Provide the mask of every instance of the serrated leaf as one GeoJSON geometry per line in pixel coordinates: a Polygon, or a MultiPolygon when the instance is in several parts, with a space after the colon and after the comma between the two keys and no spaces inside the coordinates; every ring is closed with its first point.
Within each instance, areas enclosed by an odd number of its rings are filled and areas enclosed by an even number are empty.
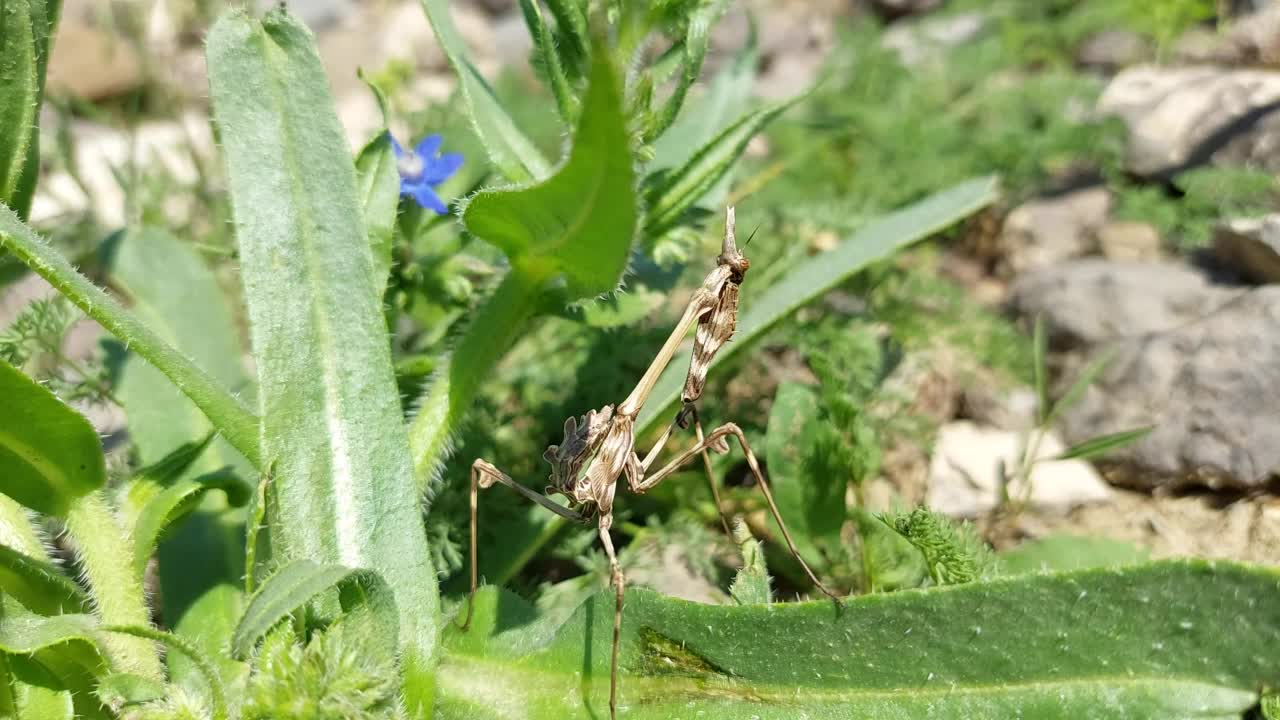
{"type": "Polygon", "coordinates": [[[498,100],[492,88],[471,61],[465,42],[456,29],[446,0],[422,0],[423,9],[445,54],[458,76],[461,90],[473,126],[494,165],[509,181],[522,182],[541,179],[549,174],[551,168],[535,146],[520,130],[498,100]]]}
{"type": "Polygon", "coordinates": [[[356,157],[355,164],[359,189],[368,231],[374,277],[375,293],[381,303],[393,261],[392,257],[394,233],[399,200],[400,180],[389,133],[384,132],[364,147],[356,157]]]}
{"type": "Polygon", "coordinates": [[[0,360],[0,397],[5,398],[5,411],[0,414],[0,467],[4,468],[3,492],[32,510],[49,515],[64,516],[76,500],[102,487],[105,481],[105,464],[102,448],[96,431],[84,417],[66,405],[50,392],[7,363],[0,360]]]}
{"type": "MultiPolygon", "coordinates": [[[[286,565],[265,581],[251,600],[231,639],[231,651],[235,657],[243,659],[249,657],[258,641],[278,623],[323,593],[346,583],[357,583],[366,588],[368,595],[389,594],[388,590],[375,573],[337,566],[327,566],[303,560],[286,565]]],[[[388,619],[394,625],[394,616],[388,619]]]]}
{"type": "Polygon", "coordinates": [[[681,223],[686,213],[733,168],[749,141],[777,116],[801,98],[797,97],[776,103],[746,114],[713,138],[680,167],[652,175],[646,179],[645,195],[647,212],[643,234],[647,242],[652,242],[681,223]]]}
{"type": "Polygon", "coordinates": [[[31,557],[19,551],[4,545],[0,545],[0,590],[11,596],[31,611],[43,615],[87,612],[91,606],[88,599],[78,585],[51,562],[31,557]]]}
{"type": "MultiPolygon", "coordinates": [[[[627,592],[621,638],[619,716],[635,718],[913,718],[917,717],[1066,719],[1133,717],[1237,718],[1258,701],[1258,688],[1276,682],[1280,619],[1280,573],[1273,569],[1202,561],[1166,561],[1137,567],[1015,577],[937,589],[862,596],[846,600],[838,612],[826,601],[758,607],[710,606],[667,598],[645,591],[627,592]]],[[[613,593],[599,593],[558,629],[538,620],[519,598],[486,588],[477,597],[470,632],[449,631],[439,677],[438,718],[506,718],[514,706],[529,720],[607,714],[613,593]]]]}
{"type": "Polygon", "coordinates": [[[998,569],[1003,576],[1024,573],[1064,571],[1138,564],[1149,559],[1149,552],[1131,543],[1107,538],[1065,535],[1054,535],[1025,543],[1013,549],[999,554],[998,569]]]}
{"type": "Polygon", "coordinates": [[[1086,459],[1097,457],[1106,453],[1132,444],[1140,440],[1153,430],[1154,426],[1147,427],[1114,433],[1090,439],[1070,447],[1052,458],[1053,460],[1086,459]]]}
{"type": "Polygon", "coordinates": [[[162,490],[143,507],[136,520],[132,535],[134,569],[141,578],[162,535],[169,527],[178,523],[194,510],[206,493],[212,490],[221,490],[232,507],[243,507],[247,502],[252,489],[238,473],[228,469],[205,474],[192,479],[178,480],[162,490]]]}
{"type": "Polygon", "coordinates": [[[752,536],[745,522],[739,518],[734,525],[734,538],[740,549],[743,561],[742,567],[738,570],[730,587],[730,595],[740,605],[769,605],[772,601],[771,580],[765,562],[763,545],[752,536]]]}
{"type": "MultiPolygon", "coordinates": [[[[722,348],[712,363],[713,367],[751,346],[751,342],[800,307],[816,298],[865,267],[941,230],[995,200],[997,184],[993,178],[981,178],[965,182],[869,223],[833,250],[799,263],[776,284],[755,296],[748,276],[742,292],[745,311],[740,314],[733,341],[722,348]]],[[[688,353],[683,353],[675,358],[656,384],[647,404],[637,419],[636,434],[642,436],[654,431],[658,422],[670,416],[670,410],[678,398],[688,367],[688,353]]]]}
{"type": "Polygon", "coordinates": [[[546,181],[527,187],[481,191],[470,200],[462,216],[469,232],[501,248],[516,270],[539,274],[564,273],[572,300],[615,290],[625,268],[637,224],[637,204],[634,167],[623,108],[622,89],[606,48],[598,46],[593,52],[590,80],[567,162],[546,181]]]}
{"type": "MultiPolygon", "coordinates": [[[[815,425],[819,420],[818,398],[814,390],[803,384],[787,382],[778,387],[770,413],[765,439],[765,452],[775,500],[801,555],[813,562],[817,560],[816,541],[839,542],[838,533],[847,513],[844,502],[846,487],[843,477],[815,477],[809,470],[809,459],[814,450],[815,425]]],[[[777,525],[772,525],[779,543],[782,537],[777,525]]]]}
{"type": "Polygon", "coordinates": [[[237,231],[263,418],[262,454],[273,461],[271,529],[283,562],[299,560],[375,570],[395,592],[407,702],[413,716],[430,712],[430,668],[437,642],[438,588],[416,499],[417,493],[381,305],[376,294],[354,168],[310,31],[286,11],[274,9],[260,21],[234,10],[223,15],[210,31],[207,47],[214,118],[220,128],[237,231]]]}
{"type": "Polygon", "coordinates": [[[682,44],[683,57],[681,65],[681,75],[674,89],[659,113],[647,137],[651,139],[660,136],[669,128],[676,119],[684,103],[688,91],[700,75],[705,57],[710,41],[710,31],[716,21],[723,13],[727,5],[726,0],[712,0],[697,4],[687,17],[687,29],[682,44]]]}

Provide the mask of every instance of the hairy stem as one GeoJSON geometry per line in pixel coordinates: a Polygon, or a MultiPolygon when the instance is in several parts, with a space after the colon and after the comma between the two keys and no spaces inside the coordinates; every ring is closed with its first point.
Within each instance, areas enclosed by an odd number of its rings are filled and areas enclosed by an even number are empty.
{"type": "Polygon", "coordinates": [[[449,443],[482,384],[505,353],[521,335],[535,311],[538,297],[545,274],[530,268],[517,267],[512,269],[480,310],[450,357],[442,363],[423,395],[418,411],[410,427],[410,443],[419,490],[423,489],[448,455],[449,443]]]}
{"type": "MultiPolygon", "coordinates": [[[[78,500],[69,510],[66,520],[67,532],[74,544],[79,561],[92,592],[100,619],[103,623],[149,627],[150,621],[142,587],[135,574],[131,562],[133,556],[126,535],[101,493],[91,493],[78,500]]],[[[110,637],[105,639],[116,670],[134,673],[158,680],[163,678],[157,647],[150,640],[136,637],[110,637]]]]}
{"type": "Polygon", "coordinates": [[[204,413],[223,436],[255,466],[259,464],[258,419],[235,397],[187,357],[167,343],[118,302],[73,268],[64,257],[40,238],[7,207],[0,204],[0,247],[8,250],[92,318],[163,373],[204,413]]]}

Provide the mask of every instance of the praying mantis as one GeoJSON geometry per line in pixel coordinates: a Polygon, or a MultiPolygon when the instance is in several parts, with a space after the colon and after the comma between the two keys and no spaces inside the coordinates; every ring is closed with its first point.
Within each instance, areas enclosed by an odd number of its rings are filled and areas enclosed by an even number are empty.
{"type": "Polygon", "coordinates": [[[547,495],[525,488],[487,460],[476,459],[470,472],[470,593],[463,630],[469,627],[478,580],[476,535],[479,491],[501,483],[562,518],[581,523],[596,523],[600,540],[610,564],[611,582],[616,594],[610,672],[610,718],[616,718],[619,648],[625,581],[611,537],[614,498],[620,477],[633,493],[644,494],[700,454],[719,511],[719,496],[707,451],[729,452],[728,437],[734,437],[742,449],[751,472],[791,552],[814,585],[834,600],[838,599],[815,575],[800,555],[780,513],[756,457],[741,429],[731,421],[704,435],[695,404],[704,392],[709,364],[735,331],[740,288],[750,263],[737,246],[735,234],[735,209],[731,206],[726,209],[726,226],[721,252],[714,267],[693,294],[678,323],[631,393],[619,405],[609,405],[566,420],[562,444],[549,446],[542,457],[552,466],[547,495]],[[635,421],[662,372],[672,361],[687,332],[696,325],[694,348],[681,397],[682,407],[653,446],[642,458],[636,451],[635,421]],[[687,429],[692,419],[698,440],[653,473],[649,471],[677,427],[687,429]],[[549,499],[552,493],[563,494],[568,500],[568,508],[549,499]]]}

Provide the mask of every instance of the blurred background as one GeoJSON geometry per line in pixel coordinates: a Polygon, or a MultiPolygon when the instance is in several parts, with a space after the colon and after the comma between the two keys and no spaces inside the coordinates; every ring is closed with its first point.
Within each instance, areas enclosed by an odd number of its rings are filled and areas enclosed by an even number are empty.
{"type": "MultiPolygon", "coordinates": [[[[1094,538],[1117,557],[1199,555],[1275,562],[1280,555],[1280,420],[1280,213],[1280,3],[1261,0],[745,0],[715,26],[704,78],[716,77],[755,43],[743,81],[757,104],[813,89],[752,142],[726,197],[739,205],[739,228],[755,233],[751,287],[765,288],[793,264],[834,247],[873,218],[973,176],[999,175],[1002,200],[978,216],[836,290],[714,374],[703,404],[707,423],[737,422],[764,447],[771,473],[804,506],[848,494],[848,507],[877,512],[920,503],[965,520],[999,550],[1063,533],[1094,538]],[[1139,442],[1096,459],[1041,463],[1003,493],[998,466],[1012,476],[1032,437],[1039,457],[1099,435],[1145,426],[1155,428],[1139,442]],[[804,438],[783,437],[771,416],[780,386],[816,388],[818,428],[804,438]],[[1032,325],[1038,316],[1045,327],[1047,384],[1053,397],[1071,399],[1052,419],[1038,407],[1032,325]]],[[[65,0],[48,72],[48,97],[41,121],[43,168],[30,220],[92,274],[103,238],[123,225],[159,225],[192,244],[236,294],[235,251],[204,73],[203,34],[225,5],[217,0],[65,0]]],[[[556,441],[563,418],[621,398],[642,371],[719,243],[713,222],[700,234],[669,239],[654,255],[670,292],[642,296],[639,312],[619,321],[547,321],[509,353],[433,492],[429,521],[441,571],[461,590],[466,467],[485,456],[535,488],[543,486],[542,447],[556,441]]],[[[484,181],[484,155],[463,117],[453,74],[415,0],[306,0],[288,3],[314,30],[353,153],[381,127],[381,112],[358,70],[388,96],[393,131],[404,143],[435,132],[468,162],[440,191],[450,201],[484,181]]],[[[737,559],[696,472],[645,497],[620,500],[625,563],[632,581],[693,599],[718,600],[737,559]]],[[[485,495],[486,577],[538,596],[549,607],[598,587],[608,576],[591,531],[554,525],[498,491],[485,495]]],[[[527,133],[554,158],[565,141],[548,94],[529,62],[531,43],[515,0],[459,0],[451,13],[474,58],[527,133]]],[[[495,271],[492,253],[418,256],[415,282],[403,285],[406,322],[395,338],[408,409],[451,329],[483,295],[495,271]]],[[[71,319],[55,355],[80,369],[68,379],[65,363],[48,374],[70,384],[125,466],[132,462],[127,418],[113,394],[112,352],[93,323],[71,319]]],[[[854,521],[815,547],[822,575],[847,592],[875,587],[860,549],[876,542],[854,521]]],[[[761,504],[734,456],[716,460],[729,511],[768,536],[761,504]]],[[[0,296],[0,322],[12,344],[16,319],[49,289],[37,278],[12,276],[0,296]]],[[[797,572],[774,556],[786,591],[797,572]]]]}

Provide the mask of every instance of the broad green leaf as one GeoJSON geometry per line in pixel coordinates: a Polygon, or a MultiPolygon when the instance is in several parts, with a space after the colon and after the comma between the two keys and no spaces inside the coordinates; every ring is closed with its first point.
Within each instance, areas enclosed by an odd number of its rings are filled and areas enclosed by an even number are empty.
{"type": "MultiPolygon", "coordinates": [[[[622,629],[619,716],[637,718],[970,718],[1237,718],[1258,701],[1258,690],[1277,681],[1277,645],[1280,641],[1280,573],[1273,569],[1200,561],[1168,561],[1136,567],[1017,577],[936,589],[863,596],[847,600],[838,612],[826,601],[760,607],[701,605],[641,591],[628,592],[622,629]]],[[[477,597],[475,618],[468,633],[449,630],[439,677],[441,718],[551,718],[607,716],[613,593],[600,593],[559,628],[547,627],[516,597],[487,588],[477,597]]]]}
{"type": "Polygon", "coordinates": [[[209,446],[217,435],[211,433],[202,440],[183,444],[158,461],[141,468],[130,478],[118,503],[119,513],[128,526],[132,526],[143,508],[165,489],[181,479],[209,446]]]}
{"type": "Polygon", "coordinates": [[[373,573],[337,566],[325,566],[301,559],[286,565],[265,581],[251,600],[231,639],[231,652],[238,658],[248,658],[258,641],[278,623],[300,609],[323,593],[346,583],[358,583],[370,588],[371,594],[386,592],[379,587],[382,583],[373,573]]]}
{"type": "Polygon", "coordinates": [[[6,602],[0,622],[0,653],[12,655],[33,655],[47,651],[62,660],[68,661],[96,673],[104,671],[107,666],[107,654],[101,649],[100,638],[96,632],[97,621],[91,615],[67,614],[45,617],[30,613],[6,602]]]}
{"type": "MultiPolygon", "coordinates": [[[[224,437],[253,464],[258,462],[258,420],[244,405],[210,374],[165,340],[145,322],[76,271],[65,258],[40,238],[7,207],[0,206],[0,245],[12,252],[25,264],[132,350],[156,367],[203,412],[224,437]]],[[[194,439],[186,436],[182,442],[194,439]]],[[[165,451],[177,444],[172,442],[165,451]]]]}
{"type": "Polygon", "coordinates": [[[1147,551],[1130,543],[1107,538],[1064,535],[1054,535],[1026,543],[1000,554],[998,568],[1002,575],[1041,572],[1074,570],[1125,565],[1134,565],[1145,561],[1150,557],[1147,551]]]}
{"type": "Polygon", "coordinates": [[[407,702],[414,717],[430,713],[430,671],[437,642],[438,590],[422,520],[381,305],[376,295],[355,171],[310,32],[286,11],[274,10],[258,21],[235,9],[223,15],[210,31],[207,47],[211,95],[226,158],[263,418],[261,454],[273,460],[271,536],[284,562],[300,560],[376,571],[395,593],[407,702]]]}
{"type": "MultiPolygon", "coordinates": [[[[737,353],[784,318],[869,265],[890,256],[899,250],[942,230],[993,201],[996,196],[996,181],[992,178],[981,178],[965,182],[891,214],[869,223],[832,251],[818,255],[797,265],[780,281],[757,296],[752,295],[749,274],[742,294],[747,309],[740,314],[734,340],[723,348],[712,363],[712,367],[737,353]]],[[[678,399],[688,366],[688,354],[682,352],[661,376],[637,422],[637,437],[654,431],[659,421],[669,417],[671,408],[678,399]]]]}
{"type": "Polygon", "coordinates": [[[1140,440],[1153,430],[1154,426],[1147,427],[1114,433],[1090,439],[1068,448],[1053,458],[1055,460],[1080,459],[1089,459],[1103,455],[1113,450],[1128,446],[1140,440]]]}
{"type": "Polygon", "coordinates": [[[189,479],[179,480],[165,488],[147,503],[138,516],[132,534],[134,568],[140,578],[144,574],[146,567],[163,533],[194,510],[206,493],[212,490],[221,490],[229,504],[235,507],[243,507],[248,501],[251,488],[237,473],[224,469],[189,479]]]}
{"type": "Polygon", "coordinates": [[[375,295],[381,303],[393,261],[392,255],[394,234],[399,198],[400,180],[389,133],[383,132],[362,149],[355,160],[355,164],[360,195],[368,230],[374,276],[375,295]]]}
{"type": "Polygon", "coordinates": [[[48,515],[64,516],[77,499],[101,487],[105,481],[105,466],[102,447],[96,431],[85,418],[11,365],[0,360],[0,397],[4,398],[5,411],[0,414],[0,468],[4,468],[3,492],[29,508],[48,515]]]}
{"type": "Polygon", "coordinates": [[[538,184],[520,188],[481,191],[469,201],[462,218],[469,232],[503,249],[515,270],[544,275],[563,272],[573,300],[614,291],[626,266],[637,223],[635,175],[623,107],[622,89],[606,48],[598,47],[593,53],[590,81],[567,161],[553,176],[538,184]]]}
{"type": "MultiPolygon", "coordinates": [[[[818,399],[814,390],[806,385],[788,382],[778,387],[770,414],[765,439],[765,451],[774,497],[800,553],[811,563],[818,561],[817,544],[839,542],[839,531],[847,515],[845,506],[846,480],[841,477],[814,477],[809,460],[815,449],[813,439],[818,416],[818,399]]],[[[780,530],[774,524],[775,540],[782,542],[780,530]]]]}
{"type": "Polygon", "coordinates": [[[531,36],[545,77],[552,90],[557,103],[557,108],[566,123],[571,123],[577,116],[577,99],[566,73],[553,35],[542,14],[541,7],[536,0],[519,0],[520,7],[531,36]]]}
{"type": "Polygon", "coordinates": [[[734,524],[734,538],[740,549],[743,561],[742,567],[738,570],[730,587],[730,595],[740,605],[769,605],[772,601],[771,580],[765,562],[763,545],[752,536],[745,522],[740,517],[734,524]]]}
{"type": "Polygon", "coordinates": [[[644,228],[645,242],[652,242],[679,224],[687,212],[733,168],[749,141],[778,115],[801,98],[797,97],[770,105],[746,114],[706,144],[680,167],[654,174],[646,178],[645,194],[647,211],[644,228]]]}
{"type": "Polygon", "coordinates": [[[13,682],[14,717],[18,720],[71,720],[76,717],[72,692],[65,687],[62,679],[34,659],[24,656],[3,657],[3,663],[8,665],[7,672],[0,676],[13,682]]]}
{"type": "Polygon", "coordinates": [[[0,545],[0,590],[11,596],[28,609],[42,615],[53,615],[65,613],[83,613],[89,610],[90,604],[80,587],[58,567],[49,561],[31,557],[8,546],[0,545]]]}
{"type": "Polygon", "coordinates": [[[520,182],[541,179],[549,174],[550,167],[534,145],[520,130],[498,100],[492,88],[468,57],[466,44],[454,25],[447,0],[422,0],[422,5],[442,49],[459,78],[460,87],[473,126],[494,165],[509,181],[520,182]]]}

